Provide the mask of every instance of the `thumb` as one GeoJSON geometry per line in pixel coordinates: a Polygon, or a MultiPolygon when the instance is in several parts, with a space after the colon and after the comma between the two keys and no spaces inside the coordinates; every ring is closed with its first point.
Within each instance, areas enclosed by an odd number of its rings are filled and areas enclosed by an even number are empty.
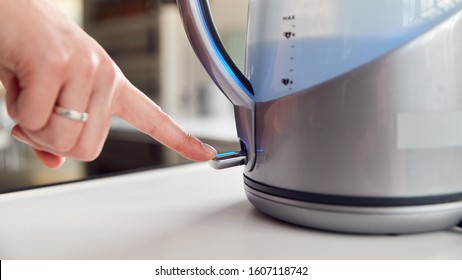
{"type": "Polygon", "coordinates": [[[116,91],[112,106],[112,113],[117,116],[122,118],[139,130],[155,139],[164,145],[174,150],[184,157],[194,161],[206,161],[214,158],[216,154],[216,150],[207,144],[203,143],[195,137],[183,130],[171,117],[161,110],[161,108],[135,87],[127,81],[116,91]]]}

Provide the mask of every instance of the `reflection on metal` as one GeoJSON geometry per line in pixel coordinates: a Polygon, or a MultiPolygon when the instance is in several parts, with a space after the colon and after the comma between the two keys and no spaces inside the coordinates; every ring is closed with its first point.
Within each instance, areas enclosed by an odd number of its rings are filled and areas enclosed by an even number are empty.
{"type": "Polygon", "coordinates": [[[411,25],[422,21],[434,18],[443,14],[457,5],[462,3],[462,0],[403,0],[404,5],[403,16],[403,26],[411,25]]]}

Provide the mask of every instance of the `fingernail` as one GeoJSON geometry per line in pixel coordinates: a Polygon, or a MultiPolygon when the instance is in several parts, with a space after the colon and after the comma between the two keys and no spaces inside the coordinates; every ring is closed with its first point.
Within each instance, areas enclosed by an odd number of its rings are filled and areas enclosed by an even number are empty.
{"type": "Polygon", "coordinates": [[[204,143],[202,143],[202,146],[205,151],[210,154],[215,156],[217,152],[215,148],[214,148],[208,144],[204,143]]]}
{"type": "Polygon", "coordinates": [[[29,145],[28,141],[19,134],[14,131],[12,133],[13,138],[14,138],[18,141],[25,144],[29,145]]]}

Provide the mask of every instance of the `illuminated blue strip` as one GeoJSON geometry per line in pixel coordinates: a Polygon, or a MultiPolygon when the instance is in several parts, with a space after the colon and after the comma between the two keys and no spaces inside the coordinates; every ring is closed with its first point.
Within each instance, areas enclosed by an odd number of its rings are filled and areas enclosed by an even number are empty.
{"type": "Polygon", "coordinates": [[[239,154],[236,152],[226,152],[224,153],[220,153],[215,156],[218,158],[227,157],[229,156],[233,156],[239,154]]]}
{"type": "Polygon", "coordinates": [[[206,23],[207,21],[206,22],[203,12],[202,14],[203,8],[203,7],[200,1],[198,0],[198,5],[200,8],[199,10],[202,20],[203,23],[206,28],[207,35],[210,42],[211,42],[215,52],[219,58],[221,62],[225,67],[227,72],[230,74],[233,79],[239,86],[248,96],[252,95],[249,91],[243,84],[239,78],[238,78],[225,59],[219,49],[210,32],[209,27],[206,23]]]}

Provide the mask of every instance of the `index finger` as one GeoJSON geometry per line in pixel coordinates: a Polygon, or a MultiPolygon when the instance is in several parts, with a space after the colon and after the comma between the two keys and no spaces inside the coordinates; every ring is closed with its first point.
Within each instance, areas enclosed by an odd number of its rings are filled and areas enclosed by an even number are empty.
{"type": "Polygon", "coordinates": [[[217,151],[210,146],[202,142],[195,137],[185,131],[167,114],[155,103],[126,80],[120,87],[115,94],[112,106],[112,113],[122,118],[139,130],[155,139],[164,145],[174,150],[184,157],[191,160],[198,161],[206,161],[214,158],[217,151]]]}

